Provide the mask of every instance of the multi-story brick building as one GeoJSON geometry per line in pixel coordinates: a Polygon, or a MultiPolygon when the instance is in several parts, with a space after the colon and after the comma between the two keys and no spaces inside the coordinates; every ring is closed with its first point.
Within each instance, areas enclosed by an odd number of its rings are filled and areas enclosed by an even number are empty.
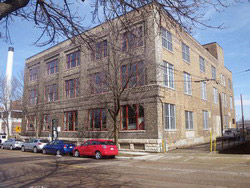
{"type": "MultiPolygon", "coordinates": [[[[120,149],[155,151],[162,151],[163,140],[167,148],[171,148],[208,141],[211,129],[214,136],[220,136],[223,129],[235,126],[234,96],[232,82],[232,74],[224,65],[223,49],[215,42],[203,45],[199,44],[192,36],[180,29],[171,27],[163,19],[159,22],[159,17],[155,16],[153,8],[143,19],[139,17],[133,21],[133,26],[137,32],[138,42],[132,47],[136,53],[135,57],[140,58],[140,63],[136,63],[133,70],[135,75],[133,81],[137,87],[133,88],[130,95],[138,97],[137,101],[128,98],[121,101],[119,140],[120,149]],[[139,71],[141,66],[147,67],[143,74],[139,71]]],[[[110,54],[110,46],[112,37],[105,23],[89,30],[99,38],[93,55],[93,51],[80,44],[73,44],[69,39],[31,57],[26,60],[24,103],[28,114],[23,118],[22,129],[22,135],[47,137],[51,135],[52,123],[57,128],[59,138],[81,141],[91,138],[112,138],[112,121],[109,114],[100,99],[102,95],[109,95],[109,90],[102,83],[97,90],[91,88],[89,78],[93,78],[96,82],[100,76],[101,61],[108,61],[110,54]],[[40,124],[39,134],[35,131],[40,124]]],[[[121,28],[121,41],[117,41],[120,45],[121,53],[125,53],[130,46],[128,34],[125,30],[123,33],[121,28]]],[[[126,81],[126,74],[130,65],[126,64],[126,57],[120,67],[121,82],[126,81]]]]}

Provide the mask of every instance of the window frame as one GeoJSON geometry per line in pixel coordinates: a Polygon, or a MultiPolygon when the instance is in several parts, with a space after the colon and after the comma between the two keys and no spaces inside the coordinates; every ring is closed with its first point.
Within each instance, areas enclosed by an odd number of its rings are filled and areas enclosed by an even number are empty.
{"type": "Polygon", "coordinates": [[[43,120],[42,131],[46,132],[44,131],[50,131],[51,129],[52,121],[49,114],[43,114],[43,120]]]}
{"type": "Polygon", "coordinates": [[[37,89],[35,88],[30,90],[29,91],[29,105],[35,105],[37,102],[37,89]]]}
{"type": "Polygon", "coordinates": [[[58,58],[52,60],[48,62],[47,63],[47,75],[52,75],[58,73],[58,66],[59,62],[58,64],[58,58]],[[52,66],[54,62],[54,66],[51,67],[51,64],[52,66]],[[53,73],[51,73],[51,70],[53,70],[53,73]]]}
{"type": "Polygon", "coordinates": [[[209,130],[209,116],[208,111],[204,110],[202,111],[203,123],[203,130],[209,130]]]}
{"type": "Polygon", "coordinates": [[[65,80],[64,82],[65,86],[64,91],[65,95],[65,99],[71,99],[76,98],[80,96],[80,90],[79,92],[80,83],[79,78],[72,78],[74,79],[65,80]],[[74,85],[73,92],[73,96],[71,96],[71,90],[72,90],[71,88],[72,80],[74,85]]]}
{"type": "Polygon", "coordinates": [[[165,103],[164,104],[164,127],[165,131],[176,131],[176,108],[175,104],[165,103]],[[174,125],[172,125],[172,121],[170,120],[174,120],[174,125]],[[171,114],[171,110],[174,114],[172,116],[171,114]],[[167,126],[167,122],[169,122],[168,127],[167,126]],[[168,119],[168,121],[165,120],[168,119]],[[170,109],[173,108],[172,110],[170,109]],[[166,110],[167,109],[169,110],[166,110]]]}
{"type": "Polygon", "coordinates": [[[141,25],[138,25],[132,29],[130,30],[132,31],[126,31],[122,33],[121,38],[121,49],[122,51],[126,51],[140,47],[144,45],[144,41],[143,40],[144,36],[144,32],[143,25],[139,24],[141,25]],[[137,34],[134,34],[135,33],[137,34]]]}
{"type": "Polygon", "coordinates": [[[233,110],[234,109],[233,106],[233,99],[231,95],[230,98],[230,109],[233,110]]]}
{"type": "Polygon", "coordinates": [[[75,111],[65,111],[64,114],[64,127],[63,131],[66,132],[71,132],[78,131],[78,112],[77,110],[75,111]],[[72,130],[69,130],[69,113],[72,113],[72,130]]]}
{"type": "Polygon", "coordinates": [[[44,101],[48,103],[57,101],[58,99],[58,84],[51,84],[53,85],[49,85],[45,86],[44,91],[44,101]],[[51,92],[52,94],[52,100],[51,100],[50,96],[51,98],[51,92]],[[52,92],[49,91],[53,90],[52,91],[52,92]],[[48,90],[48,94],[47,92],[48,90]]]}
{"type": "Polygon", "coordinates": [[[215,68],[212,64],[211,66],[212,78],[213,79],[217,80],[216,79],[216,66],[215,68]]]}
{"type": "Polygon", "coordinates": [[[206,84],[207,86],[206,81],[202,81],[201,84],[201,99],[203,100],[207,100],[207,90],[206,86],[206,84]]]}
{"type": "Polygon", "coordinates": [[[190,63],[190,47],[183,42],[182,43],[182,58],[185,62],[190,63]],[[187,56],[187,60],[186,58],[187,56]]]}
{"type": "Polygon", "coordinates": [[[97,108],[93,109],[89,109],[88,114],[88,121],[89,119],[88,123],[89,127],[88,125],[88,131],[107,131],[107,109],[103,108],[97,108]],[[99,110],[100,120],[100,128],[96,128],[95,125],[95,111],[96,111],[99,110]],[[105,119],[103,119],[103,112],[105,112],[105,119]],[[103,126],[103,122],[105,122],[105,127],[103,126]]]}
{"type": "Polygon", "coordinates": [[[184,93],[188,95],[192,95],[192,79],[191,74],[190,74],[186,72],[184,72],[184,93]]]}
{"type": "Polygon", "coordinates": [[[98,94],[107,93],[109,90],[108,84],[104,74],[103,72],[96,72],[98,73],[90,74],[90,93],[93,94],[98,94]],[[96,83],[98,82],[98,75],[100,79],[100,83],[96,83]]]}
{"type": "Polygon", "coordinates": [[[173,52],[173,46],[172,37],[172,33],[164,28],[165,27],[161,27],[161,33],[162,43],[162,47],[163,47],[171,52],[173,52]],[[164,35],[165,32],[165,37],[164,35]],[[165,45],[166,43],[166,47],[165,45]]]}
{"type": "Polygon", "coordinates": [[[214,104],[218,104],[219,103],[218,100],[219,102],[218,97],[218,89],[214,87],[213,88],[213,100],[214,104]]]}
{"type": "Polygon", "coordinates": [[[80,66],[80,57],[81,55],[80,50],[78,50],[73,52],[72,52],[66,55],[66,70],[67,70],[80,66]],[[73,64],[72,66],[73,62],[75,62],[75,63],[74,67],[73,64]]]}
{"type": "Polygon", "coordinates": [[[32,81],[37,81],[38,79],[39,70],[39,66],[35,66],[35,67],[29,69],[29,79],[30,83],[32,81]]]}
{"type": "Polygon", "coordinates": [[[174,65],[171,64],[165,61],[163,61],[163,85],[169,88],[173,89],[175,88],[174,81],[174,65]]]}
{"type": "Polygon", "coordinates": [[[194,130],[194,125],[193,116],[193,112],[191,111],[185,111],[185,129],[188,130],[194,130]]]}
{"type": "Polygon", "coordinates": [[[206,72],[205,63],[205,59],[203,57],[199,56],[200,68],[200,72],[205,73],[206,72]]]}

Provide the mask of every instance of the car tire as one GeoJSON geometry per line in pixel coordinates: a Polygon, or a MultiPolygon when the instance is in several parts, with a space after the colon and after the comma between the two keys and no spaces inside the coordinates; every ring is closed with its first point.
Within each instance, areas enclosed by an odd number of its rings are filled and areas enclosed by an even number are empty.
{"type": "Polygon", "coordinates": [[[56,153],[56,155],[61,155],[61,154],[60,150],[57,150],[56,153]]]}
{"type": "Polygon", "coordinates": [[[43,154],[46,154],[46,150],[44,148],[42,151],[43,154]]]}
{"type": "Polygon", "coordinates": [[[22,153],[23,152],[25,152],[25,147],[23,145],[21,148],[22,153]]]}
{"type": "Polygon", "coordinates": [[[102,158],[102,155],[100,151],[96,151],[95,156],[96,159],[98,160],[102,158]]]}
{"type": "Polygon", "coordinates": [[[11,144],[10,149],[11,150],[13,150],[13,146],[11,144]]]}
{"type": "Polygon", "coordinates": [[[80,154],[78,150],[77,149],[74,153],[75,158],[76,157],[80,157],[80,154]]]}
{"type": "Polygon", "coordinates": [[[109,157],[112,159],[115,159],[115,155],[113,155],[109,157]]]}
{"type": "Polygon", "coordinates": [[[37,153],[38,152],[37,147],[34,147],[33,150],[34,153],[37,153]]]}

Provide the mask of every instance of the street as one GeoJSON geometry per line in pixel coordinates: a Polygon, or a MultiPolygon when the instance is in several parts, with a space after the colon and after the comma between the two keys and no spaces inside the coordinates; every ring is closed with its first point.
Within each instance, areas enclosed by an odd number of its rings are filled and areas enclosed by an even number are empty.
{"type": "Polygon", "coordinates": [[[211,154],[206,152],[193,152],[190,150],[176,150],[168,153],[150,154],[144,156],[128,157],[119,157],[115,159],[106,159],[96,160],[92,158],[77,158],[69,156],[58,157],[53,155],[44,155],[40,153],[36,154],[29,152],[22,152],[18,150],[11,151],[9,150],[0,150],[0,188],[13,187],[48,188],[51,187],[186,187],[240,187],[250,187],[250,155],[244,155],[211,154]]]}

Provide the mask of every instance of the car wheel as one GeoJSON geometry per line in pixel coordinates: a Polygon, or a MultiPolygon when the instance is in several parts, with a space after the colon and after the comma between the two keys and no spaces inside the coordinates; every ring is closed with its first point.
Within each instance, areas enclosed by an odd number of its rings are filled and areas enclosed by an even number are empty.
{"type": "Polygon", "coordinates": [[[38,149],[37,151],[37,147],[34,147],[33,150],[34,153],[37,153],[38,149]]]}
{"type": "Polygon", "coordinates": [[[115,157],[115,155],[109,157],[112,159],[116,158],[115,157]]]}
{"type": "Polygon", "coordinates": [[[80,157],[80,154],[78,150],[77,149],[74,153],[75,158],[76,157],[80,157]]]}
{"type": "Polygon", "coordinates": [[[25,152],[25,147],[23,145],[21,148],[22,153],[23,152],[25,152]]]}
{"type": "Polygon", "coordinates": [[[56,155],[61,155],[61,154],[60,150],[57,150],[56,153],[56,155]]]}
{"type": "Polygon", "coordinates": [[[96,159],[101,159],[102,157],[102,153],[101,155],[100,151],[96,151],[95,156],[96,159]]]}
{"type": "Polygon", "coordinates": [[[11,144],[10,149],[11,150],[13,150],[13,146],[11,144]]]}
{"type": "Polygon", "coordinates": [[[44,148],[42,151],[43,154],[46,154],[46,150],[44,148]]]}

